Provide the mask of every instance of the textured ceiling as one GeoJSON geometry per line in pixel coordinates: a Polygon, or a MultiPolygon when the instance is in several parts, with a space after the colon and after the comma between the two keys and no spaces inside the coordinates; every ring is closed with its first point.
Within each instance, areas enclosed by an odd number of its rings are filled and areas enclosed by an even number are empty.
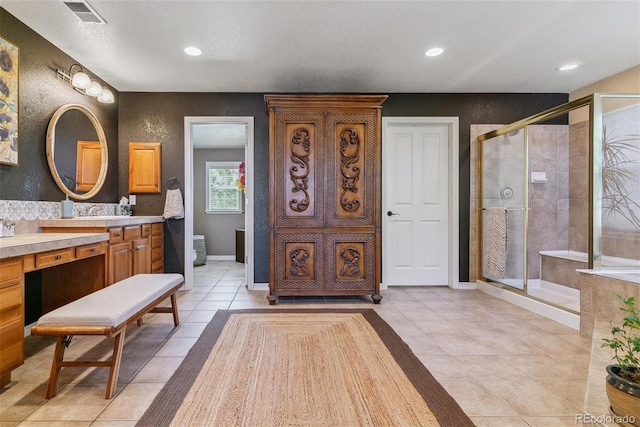
{"type": "Polygon", "coordinates": [[[640,63],[640,1],[339,1],[120,1],[88,0],[92,7],[108,22],[104,25],[83,23],[59,0],[38,1],[0,0],[2,7],[120,91],[187,92],[453,92],[569,92],[640,63]],[[426,58],[423,51],[437,45],[447,49],[441,57],[426,58]],[[567,62],[581,62],[581,68],[560,74],[555,68],[567,62]],[[188,45],[197,45],[204,53],[199,57],[188,57],[181,50],[188,45]]]}

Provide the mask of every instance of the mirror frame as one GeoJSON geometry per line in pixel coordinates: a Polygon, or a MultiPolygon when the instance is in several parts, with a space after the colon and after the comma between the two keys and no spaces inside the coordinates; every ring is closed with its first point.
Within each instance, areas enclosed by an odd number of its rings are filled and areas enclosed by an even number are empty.
{"type": "Polygon", "coordinates": [[[46,153],[48,165],[52,175],[56,183],[61,190],[71,198],[79,200],[87,200],[96,195],[100,190],[105,182],[108,166],[108,150],[106,136],[102,127],[98,119],[93,112],[83,105],[77,104],[67,104],[58,108],[53,115],[48,126],[46,138],[46,153]],[[55,140],[56,126],[58,121],[64,113],[71,110],[77,110],[81,112],[90,120],[94,127],[98,136],[101,150],[101,164],[100,173],[94,187],[86,193],[82,194],[78,194],[68,188],[62,180],[56,168],[55,161],[55,140]]]}

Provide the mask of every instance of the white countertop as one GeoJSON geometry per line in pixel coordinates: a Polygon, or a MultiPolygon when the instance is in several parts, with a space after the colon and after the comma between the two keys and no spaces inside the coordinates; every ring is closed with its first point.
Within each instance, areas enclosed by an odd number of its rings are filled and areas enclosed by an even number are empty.
{"type": "Polygon", "coordinates": [[[39,220],[39,227],[109,227],[134,225],[159,222],[163,222],[164,218],[161,216],[87,216],[85,217],[77,217],[65,219],[59,219],[39,220]]]}
{"type": "Polygon", "coordinates": [[[7,258],[69,247],[105,241],[109,240],[109,233],[34,233],[18,234],[12,237],[4,237],[0,238],[0,259],[7,258]]]}

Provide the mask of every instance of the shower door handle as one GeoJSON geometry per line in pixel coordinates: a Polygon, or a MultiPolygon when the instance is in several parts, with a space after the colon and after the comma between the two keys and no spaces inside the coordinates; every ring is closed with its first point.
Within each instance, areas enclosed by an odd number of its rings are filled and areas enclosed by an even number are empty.
{"type": "Polygon", "coordinates": [[[399,213],[395,213],[391,211],[387,211],[387,216],[392,217],[390,216],[396,215],[400,215],[399,213]]]}

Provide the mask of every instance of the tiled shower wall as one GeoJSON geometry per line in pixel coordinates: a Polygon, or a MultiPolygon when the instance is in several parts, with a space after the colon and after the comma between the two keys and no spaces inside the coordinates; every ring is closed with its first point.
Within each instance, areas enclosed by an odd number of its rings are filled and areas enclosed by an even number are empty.
{"type": "MultiPolygon", "coordinates": [[[[540,250],[548,250],[567,249],[570,234],[568,225],[570,204],[569,195],[569,131],[566,125],[536,125],[529,128],[530,147],[529,152],[529,171],[545,172],[548,182],[532,184],[527,176],[530,209],[529,216],[529,259],[529,278],[540,278],[540,250]]],[[[479,223],[480,219],[477,195],[477,174],[478,170],[477,153],[477,137],[503,125],[472,125],[470,134],[471,142],[470,223],[470,281],[476,281],[480,276],[478,254],[479,223]]],[[[522,233],[515,229],[521,229],[520,215],[515,211],[509,211],[510,228],[509,232],[517,242],[510,242],[508,264],[517,271],[522,269],[522,249],[521,245],[522,233]]],[[[512,161],[521,162],[519,156],[512,161]]],[[[514,187],[514,198],[518,190],[514,187]]]]}

